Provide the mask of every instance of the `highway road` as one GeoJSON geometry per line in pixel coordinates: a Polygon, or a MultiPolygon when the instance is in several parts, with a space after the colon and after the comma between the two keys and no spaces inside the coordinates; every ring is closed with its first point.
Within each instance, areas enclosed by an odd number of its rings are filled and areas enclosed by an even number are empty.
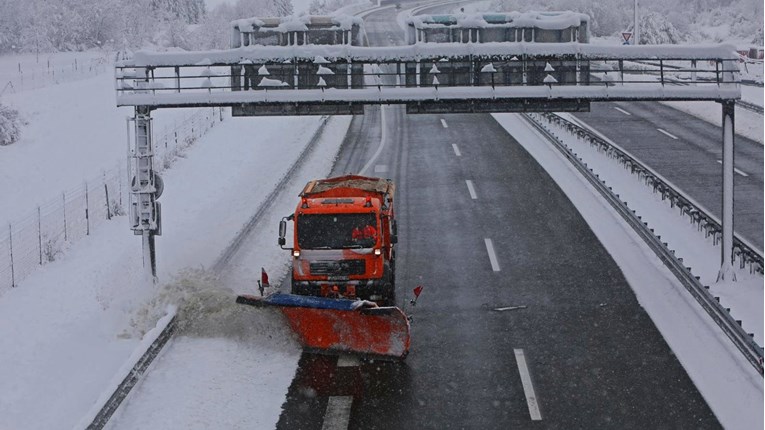
{"type": "MultiPolygon", "coordinates": [[[[620,102],[616,103],[595,103],[591,105],[591,112],[576,114],[577,118],[596,129],[664,177],[720,219],[722,202],[722,132],[720,128],[690,115],[656,102],[620,102]]],[[[759,249],[763,250],[763,144],[736,135],[734,141],[735,184],[734,225],[735,231],[759,249]]]]}
{"type": "MultiPolygon", "coordinates": [[[[398,184],[396,207],[399,229],[397,293],[401,302],[417,284],[426,286],[414,314],[411,353],[404,363],[361,361],[353,357],[303,354],[277,427],[281,429],[314,429],[605,428],[720,428],[719,423],[633,294],[620,270],[561,190],[521,146],[488,115],[406,115],[402,107],[368,107],[365,116],[354,118],[333,173],[360,172],[393,178],[398,184]],[[387,131],[382,149],[380,125],[387,131]],[[385,110],[383,122],[379,110],[385,110]]],[[[366,23],[370,44],[403,43],[391,9],[367,16],[366,23]]]]}

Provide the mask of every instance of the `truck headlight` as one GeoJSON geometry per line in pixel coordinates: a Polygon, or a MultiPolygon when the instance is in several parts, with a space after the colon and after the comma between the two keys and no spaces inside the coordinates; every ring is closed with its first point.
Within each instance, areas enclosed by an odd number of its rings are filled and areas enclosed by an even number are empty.
{"type": "Polygon", "coordinates": [[[381,249],[374,249],[374,255],[378,255],[377,256],[381,255],[381,249]]]}
{"type": "Polygon", "coordinates": [[[293,257],[297,258],[298,257],[300,256],[300,251],[298,250],[293,250],[293,257]]]}

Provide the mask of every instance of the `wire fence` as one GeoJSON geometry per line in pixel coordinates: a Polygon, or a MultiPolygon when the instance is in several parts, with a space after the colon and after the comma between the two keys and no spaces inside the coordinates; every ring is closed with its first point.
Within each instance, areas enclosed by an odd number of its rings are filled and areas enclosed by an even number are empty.
{"type": "MultiPolygon", "coordinates": [[[[0,227],[0,287],[16,287],[24,279],[39,268],[60,258],[72,244],[90,234],[97,226],[126,214],[130,192],[129,179],[132,175],[126,162],[120,162],[93,178],[85,180],[80,186],[63,192],[57,197],[38,206],[16,221],[0,227]]],[[[175,160],[218,122],[223,120],[222,108],[211,108],[198,111],[154,136],[155,154],[155,169],[160,172],[170,167],[175,160]]],[[[0,288],[1,294],[6,288],[0,288]]]]}
{"type": "Polygon", "coordinates": [[[124,59],[126,54],[122,51],[118,52],[101,51],[81,53],[75,56],[65,55],[70,53],[46,54],[44,58],[38,58],[34,61],[26,57],[21,57],[16,61],[5,60],[0,62],[0,95],[16,93],[87,78],[111,71],[115,60],[124,59]]]}

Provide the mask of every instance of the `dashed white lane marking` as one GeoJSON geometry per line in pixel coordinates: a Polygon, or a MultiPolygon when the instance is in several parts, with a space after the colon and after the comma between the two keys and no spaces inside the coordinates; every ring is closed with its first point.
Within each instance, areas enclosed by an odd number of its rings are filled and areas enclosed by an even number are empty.
{"type": "Polygon", "coordinates": [[[657,128],[658,131],[667,136],[675,140],[678,140],[679,138],[668,132],[660,128],[657,128]]]}
{"type": "Polygon", "coordinates": [[[496,272],[500,271],[500,267],[494,250],[493,244],[491,239],[485,237],[485,243],[489,257],[492,268],[492,270],[496,272]]]}
{"type": "Polygon", "coordinates": [[[625,110],[618,107],[614,107],[614,109],[626,115],[631,116],[631,113],[625,110]]]}
{"type": "Polygon", "coordinates": [[[466,180],[467,187],[470,195],[471,199],[477,199],[477,196],[472,180],[466,180]]]}
{"type": "Polygon", "coordinates": [[[461,153],[457,145],[458,144],[452,144],[453,149],[456,155],[456,156],[460,157],[461,155],[461,153]]]}
{"type": "Polygon", "coordinates": [[[375,165],[374,170],[375,173],[384,173],[388,172],[388,165],[375,165]]]}
{"type": "Polygon", "coordinates": [[[521,379],[522,384],[526,398],[531,419],[535,421],[542,419],[537,399],[534,390],[530,375],[527,366],[523,349],[514,349],[514,352],[521,379]]]}
{"type": "Polygon", "coordinates": [[[343,354],[338,357],[337,367],[353,367],[361,365],[358,357],[351,355],[347,355],[343,354]]]}
{"type": "Polygon", "coordinates": [[[322,430],[347,430],[349,425],[351,409],[353,401],[353,396],[330,396],[328,400],[327,406],[322,427],[322,430]]]}
{"type": "MultiPolygon", "coordinates": [[[[746,173],[742,171],[737,168],[734,167],[734,172],[744,177],[748,177],[749,175],[746,173]]],[[[718,160],[716,161],[720,164],[722,164],[722,160],[718,160]]]]}
{"type": "Polygon", "coordinates": [[[445,120],[446,119],[440,119],[441,123],[444,128],[448,128],[448,126],[445,120]]]}

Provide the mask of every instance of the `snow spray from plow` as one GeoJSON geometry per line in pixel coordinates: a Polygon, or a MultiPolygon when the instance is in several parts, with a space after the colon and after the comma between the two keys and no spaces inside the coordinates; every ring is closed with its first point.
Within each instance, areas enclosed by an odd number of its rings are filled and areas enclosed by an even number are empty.
{"type": "Polygon", "coordinates": [[[266,297],[243,295],[237,297],[236,302],[258,307],[275,307],[281,311],[305,348],[312,350],[356,353],[372,357],[404,359],[408,353],[410,344],[410,326],[408,317],[398,307],[379,307],[370,301],[305,296],[276,293],[266,297]]]}

